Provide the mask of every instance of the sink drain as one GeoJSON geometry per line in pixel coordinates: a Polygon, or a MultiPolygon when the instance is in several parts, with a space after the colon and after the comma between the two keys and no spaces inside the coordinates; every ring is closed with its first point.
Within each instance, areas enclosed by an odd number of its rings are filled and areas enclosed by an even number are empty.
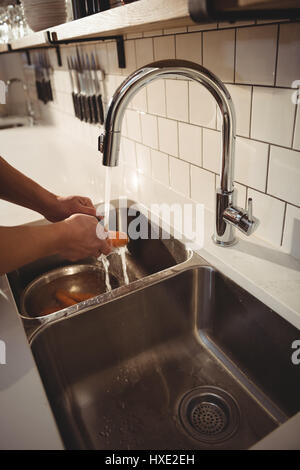
{"type": "Polygon", "coordinates": [[[239,408],[234,398],[227,392],[219,388],[211,386],[203,386],[195,389],[184,395],[179,406],[179,414],[180,420],[184,428],[193,438],[203,442],[212,443],[217,443],[229,439],[236,431],[239,425],[240,417],[239,408]]]}

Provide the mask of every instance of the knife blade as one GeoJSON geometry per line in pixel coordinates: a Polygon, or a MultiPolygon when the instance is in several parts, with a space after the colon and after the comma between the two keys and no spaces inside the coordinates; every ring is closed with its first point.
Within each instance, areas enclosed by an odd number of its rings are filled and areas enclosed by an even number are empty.
{"type": "Polygon", "coordinates": [[[94,84],[95,88],[96,102],[98,118],[98,121],[102,126],[104,122],[104,111],[102,97],[102,91],[101,87],[103,78],[103,74],[98,65],[95,58],[94,54],[92,52],[91,57],[91,67],[92,77],[94,84]]]}

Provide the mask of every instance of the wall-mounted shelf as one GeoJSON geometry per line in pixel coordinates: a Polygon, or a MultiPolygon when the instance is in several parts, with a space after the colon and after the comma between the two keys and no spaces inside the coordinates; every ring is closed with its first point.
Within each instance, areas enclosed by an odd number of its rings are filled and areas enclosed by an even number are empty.
{"type": "MultiPolygon", "coordinates": [[[[119,35],[130,33],[177,27],[196,24],[190,19],[188,5],[188,0],[140,0],[134,3],[112,9],[70,22],[47,29],[51,34],[55,34],[57,41],[62,42],[70,40],[89,38],[106,36],[119,35]]],[[[15,51],[39,47],[50,46],[46,38],[45,31],[40,31],[27,36],[21,39],[12,41],[11,46],[11,50],[15,51]]]]}
{"type": "Polygon", "coordinates": [[[0,53],[7,52],[8,50],[8,45],[6,44],[0,44],[0,53]]]}

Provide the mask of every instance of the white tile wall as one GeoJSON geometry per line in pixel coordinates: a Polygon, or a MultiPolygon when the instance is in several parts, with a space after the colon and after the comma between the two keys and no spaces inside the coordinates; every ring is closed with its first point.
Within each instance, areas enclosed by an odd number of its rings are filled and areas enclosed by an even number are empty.
{"type": "Polygon", "coordinates": [[[168,186],[170,182],[169,179],[169,160],[168,155],[156,150],[151,149],[152,174],[153,177],[165,185],[168,186]]]}
{"type": "Polygon", "coordinates": [[[157,117],[149,114],[141,113],[142,138],[142,140],[143,144],[147,145],[150,147],[157,149],[158,147],[158,130],[157,117]]]}
{"type": "Polygon", "coordinates": [[[189,82],[189,108],[190,114],[189,118],[191,123],[206,127],[212,128],[216,128],[216,103],[210,92],[202,86],[198,84],[193,82],[189,82]]]}
{"type": "MultiPolygon", "coordinates": [[[[105,74],[103,99],[106,104],[121,81],[136,68],[158,59],[177,58],[191,60],[206,67],[218,76],[227,85],[236,109],[237,143],[236,147],[235,184],[237,191],[237,204],[243,208],[247,197],[253,197],[255,215],[261,220],[257,235],[279,248],[299,257],[300,167],[300,106],[296,104],[298,91],[292,88],[292,83],[300,79],[300,22],[249,22],[241,22],[233,25],[226,23],[192,26],[125,36],[126,70],[117,68],[115,43],[111,42],[87,46],[84,50],[94,51],[105,74]]],[[[221,125],[215,101],[206,89],[198,84],[183,79],[175,80],[166,79],[151,83],[134,98],[125,114],[122,131],[121,158],[128,165],[148,174],[165,185],[206,205],[208,209],[214,210],[215,187],[219,185],[219,177],[221,138],[221,125]]],[[[94,145],[101,128],[90,124],[82,123],[73,116],[73,109],[70,97],[70,84],[66,62],[67,54],[74,54],[74,47],[62,47],[64,68],[58,69],[55,52],[51,52],[51,59],[54,70],[53,83],[55,101],[45,106],[36,101],[35,106],[47,120],[94,145]]],[[[29,76],[31,95],[34,95],[35,84],[29,76]]]]}
{"type": "Polygon", "coordinates": [[[169,80],[169,78],[166,82],[166,97],[167,117],[181,121],[188,121],[189,112],[188,99],[188,82],[183,80],[169,80]]]}
{"type": "Polygon", "coordinates": [[[239,136],[249,137],[250,124],[251,114],[252,92],[252,87],[248,86],[228,85],[228,89],[230,93],[235,107],[236,113],[236,131],[239,136]]]}
{"type": "Polygon", "coordinates": [[[147,92],[148,112],[151,114],[155,114],[161,116],[166,116],[166,101],[165,84],[165,80],[158,80],[153,82],[147,86],[147,92]]]}
{"type": "Polygon", "coordinates": [[[237,137],[236,146],[235,178],[238,182],[261,191],[264,192],[266,187],[269,145],[267,144],[248,139],[237,137]]]}
{"type": "Polygon", "coordinates": [[[136,57],[136,62],[137,68],[138,68],[149,63],[153,62],[154,58],[153,46],[153,42],[152,38],[145,38],[143,39],[139,39],[135,41],[136,57]]]}
{"type": "Polygon", "coordinates": [[[215,175],[212,173],[202,168],[199,168],[192,165],[191,168],[191,197],[196,201],[203,204],[211,210],[214,210],[215,202],[215,175]]]}
{"type": "Polygon", "coordinates": [[[222,80],[226,82],[234,82],[234,61],[235,39],[235,33],[234,29],[226,29],[226,30],[203,32],[203,65],[217,75],[222,80]]]}
{"type": "Polygon", "coordinates": [[[220,165],[221,143],[221,133],[218,131],[207,129],[203,129],[203,167],[215,173],[220,173],[220,165]]]}
{"type": "Polygon", "coordinates": [[[248,189],[248,197],[253,198],[253,211],[255,211],[255,216],[259,219],[260,223],[257,230],[257,235],[263,239],[270,242],[275,245],[280,246],[281,242],[283,222],[284,222],[284,214],[285,206],[284,202],[264,194],[251,189],[248,189]]]}
{"type": "Polygon", "coordinates": [[[202,129],[197,126],[183,123],[179,122],[179,157],[184,160],[199,166],[201,166],[202,162],[202,129]]]}
{"type": "Polygon", "coordinates": [[[271,149],[269,169],[268,188],[268,193],[293,204],[300,206],[300,156],[299,152],[272,146],[271,149]]]}
{"type": "Polygon", "coordinates": [[[202,64],[202,33],[196,33],[194,34],[186,34],[176,35],[176,58],[179,59],[189,60],[198,64],[202,64]]]}
{"type": "Polygon", "coordinates": [[[285,89],[258,87],[254,87],[253,94],[252,121],[251,137],[255,139],[280,145],[290,147],[292,143],[293,127],[295,116],[295,105],[292,100],[292,91],[285,89]]]}
{"type": "Polygon", "coordinates": [[[188,163],[173,157],[170,157],[169,163],[170,165],[170,185],[175,191],[179,192],[188,197],[190,196],[190,167],[188,163]]]}
{"type": "Polygon", "coordinates": [[[158,36],[160,37],[155,37],[153,41],[154,43],[154,59],[157,60],[170,59],[174,59],[175,57],[175,40],[174,36],[158,36]]]}
{"type": "Polygon", "coordinates": [[[285,224],[283,236],[283,242],[282,246],[286,251],[296,258],[300,260],[300,242],[299,244],[300,236],[300,208],[293,206],[288,204],[287,207],[285,220],[285,224]]]}
{"type": "MultiPolygon", "coordinates": [[[[295,133],[293,147],[298,150],[300,150],[300,107],[298,103],[297,116],[296,118],[295,133]]],[[[299,97],[300,99],[300,95],[299,93],[299,97]]]]}
{"type": "Polygon", "coordinates": [[[300,78],[300,49],[299,45],[300,39],[300,23],[295,23],[293,24],[280,24],[280,29],[277,74],[276,85],[281,86],[290,87],[293,81],[300,78]]]}
{"type": "Polygon", "coordinates": [[[158,121],[159,143],[159,150],[173,156],[178,156],[178,124],[176,121],[168,119],[158,117],[158,121]]]}
{"type": "Polygon", "coordinates": [[[236,47],[236,82],[243,83],[265,85],[274,85],[275,76],[276,49],[278,25],[269,25],[247,28],[240,28],[237,30],[236,47]]]}
{"type": "Polygon", "coordinates": [[[136,143],[136,150],[137,164],[137,168],[142,172],[147,174],[151,174],[151,162],[150,149],[149,147],[139,143],[136,143]]]}

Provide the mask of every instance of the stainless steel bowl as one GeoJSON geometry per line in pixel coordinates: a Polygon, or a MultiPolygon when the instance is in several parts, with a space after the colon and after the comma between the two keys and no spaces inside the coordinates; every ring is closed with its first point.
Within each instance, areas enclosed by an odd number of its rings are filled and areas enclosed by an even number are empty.
{"type": "MultiPolygon", "coordinates": [[[[96,296],[106,292],[105,273],[104,269],[97,265],[85,264],[67,266],[52,270],[35,279],[26,287],[21,296],[20,300],[21,314],[30,318],[44,316],[44,310],[57,308],[57,312],[63,308],[56,299],[55,295],[58,290],[76,293],[93,294],[96,296]]],[[[120,285],[115,277],[110,273],[110,283],[113,289],[120,285]]]]}

